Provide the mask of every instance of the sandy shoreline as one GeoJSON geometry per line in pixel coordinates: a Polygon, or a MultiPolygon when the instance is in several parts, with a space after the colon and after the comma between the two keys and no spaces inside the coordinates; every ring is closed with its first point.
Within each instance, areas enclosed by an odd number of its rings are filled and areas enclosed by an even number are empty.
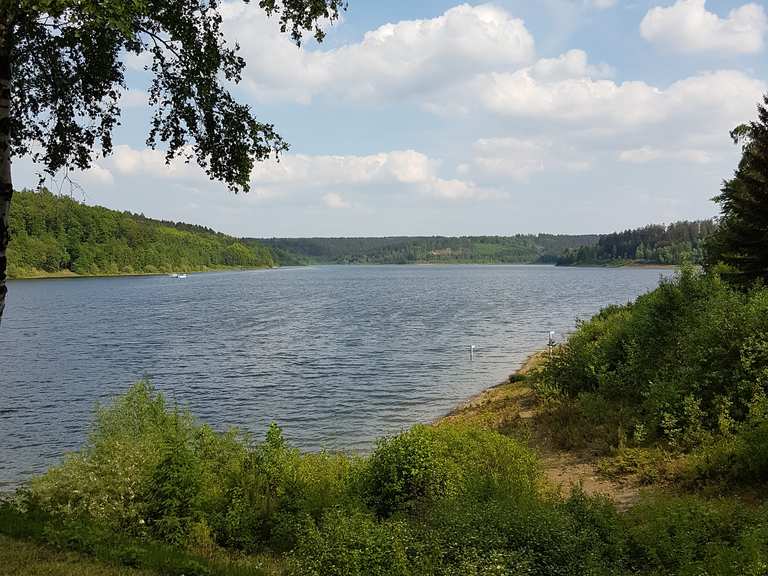
{"type": "Polygon", "coordinates": [[[500,393],[502,388],[514,382],[517,377],[525,376],[534,368],[541,364],[547,352],[546,350],[538,350],[530,355],[525,359],[517,370],[513,371],[507,379],[500,382],[479,392],[463,401],[447,413],[431,423],[435,425],[454,419],[467,411],[485,404],[494,399],[500,393]]]}

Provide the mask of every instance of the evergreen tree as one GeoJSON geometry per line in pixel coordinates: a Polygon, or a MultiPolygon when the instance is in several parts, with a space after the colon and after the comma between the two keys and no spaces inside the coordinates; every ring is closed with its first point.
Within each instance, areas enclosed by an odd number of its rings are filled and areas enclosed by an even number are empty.
{"type": "Polygon", "coordinates": [[[719,263],[728,266],[723,275],[738,284],[749,284],[759,279],[768,280],[768,96],[765,95],[762,104],[758,104],[758,119],[735,129],[731,134],[735,143],[742,143],[742,158],[733,178],[725,182],[720,195],[714,199],[721,205],[721,217],[718,229],[707,244],[707,264],[711,267],[719,263]]]}

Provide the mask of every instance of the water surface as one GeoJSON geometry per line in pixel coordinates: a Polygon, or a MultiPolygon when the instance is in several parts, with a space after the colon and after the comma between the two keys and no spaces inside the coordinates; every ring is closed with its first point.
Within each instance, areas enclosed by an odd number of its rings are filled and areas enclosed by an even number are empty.
{"type": "Polygon", "coordinates": [[[573,329],[577,318],[587,318],[609,303],[624,303],[656,286],[661,274],[659,270],[566,268],[538,266],[334,266],[190,275],[187,279],[151,277],[10,281],[9,301],[0,334],[0,487],[14,486],[59,460],[63,453],[81,446],[96,402],[108,400],[145,375],[172,399],[189,406],[195,415],[219,428],[236,425],[261,435],[270,421],[277,421],[294,444],[304,449],[367,450],[377,437],[440,416],[464,399],[502,380],[532,352],[546,345],[549,329],[561,335],[573,329]],[[469,345],[476,345],[475,360],[469,360],[469,345]]]}

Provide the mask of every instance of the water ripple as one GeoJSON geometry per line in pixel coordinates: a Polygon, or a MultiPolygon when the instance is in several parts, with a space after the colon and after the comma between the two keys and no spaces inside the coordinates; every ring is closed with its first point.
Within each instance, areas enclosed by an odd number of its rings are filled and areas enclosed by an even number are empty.
{"type": "Polygon", "coordinates": [[[173,400],[188,405],[194,414],[218,427],[237,426],[261,436],[272,419],[281,424],[290,440],[305,450],[361,451],[369,449],[376,437],[397,432],[414,423],[436,418],[461,400],[501,380],[532,351],[545,345],[549,329],[562,333],[573,329],[576,318],[587,318],[607,304],[626,302],[658,284],[659,271],[632,269],[566,269],[525,266],[467,266],[355,267],[351,266],[194,275],[183,281],[163,277],[11,281],[8,305],[0,334],[0,488],[15,485],[36,474],[82,444],[96,403],[120,393],[139,378],[148,377],[173,400]],[[469,345],[476,345],[475,361],[469,362],[469,345]]]}

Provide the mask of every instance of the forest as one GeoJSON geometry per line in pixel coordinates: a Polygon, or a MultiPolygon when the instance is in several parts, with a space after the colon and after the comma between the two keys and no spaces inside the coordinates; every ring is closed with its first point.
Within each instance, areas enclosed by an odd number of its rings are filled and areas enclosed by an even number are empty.
{"type": "Polygon", "coordinates": [[[186,272],[235,267],[270,267],[275,264],[270,250],[255,242],[245,243],[237,239],[201,226],[150,219],[142,215],[85,205],[68,196],[43,191],[16,191],[10,215],[11,240],[8,255],[8,271],[11,278],[72,274],[83,275],[99,275],[186,272]]]}
{"type": "Polygon", "coordinates": [[[246,242],[262,243],[273,249],[277,261],[284,265],[307,264],[399,264],[432,263],[527,264],[555,264],[563,266],[584,265],[621,265],[629,263],[676,265],[686,261],[701,263],[704,257],[704,240],[716,227],[714,220],[701,220],[652,225],[616,233],[575,235],[551,234],[500,236],[345,238],[295,238],[247,239],[246,242]]]}
{"type": "Polygon", "coordinates": [[[595,235],[563,235],[549,234],[527,235],[518,234],[513,236],[412,237],[356,238],[283,238],[261,239],[257,242],[298,257],[306,263],[347,264],[403,264],[426,263],[474,263],[497,264],[530,263],[553,263],[563,251],[596,244],[599,237],[595,235]]]}
{"type": "Polygon", "coordinates": [[[56,275],[110,275],[198,271],[235,267],[288,266],[314,264],[393,264],[442,263],[595,265],[620,265],[628,263],[679,264],[685,261],[700,263],[704,256],[704,240],[716,228],[712,220],[679,222],[668,225],[650,225],[642,228],[604,235],[524,234],[505,236],[338,238],[304,238],[238,239],[198,225],[152,219],[143,215],[86,205],[68,196],[42,190],[16,192],[10,218],[11,238],[8,268],[10,278],[56,275]]]}
{"type": "Polygon", "coordinates": [[[600,236],[595,244],[566,249],[557,259],[556,263],[563,266],[582,265],[597,265],[634,263],[647,264],[680,264],[685,261],[700,264],[704,257],[705,239],[716,229],[714,220],[701,220],[699,221],[682,221],[667,225],[650,225],[640,228],[600,236]]]}

